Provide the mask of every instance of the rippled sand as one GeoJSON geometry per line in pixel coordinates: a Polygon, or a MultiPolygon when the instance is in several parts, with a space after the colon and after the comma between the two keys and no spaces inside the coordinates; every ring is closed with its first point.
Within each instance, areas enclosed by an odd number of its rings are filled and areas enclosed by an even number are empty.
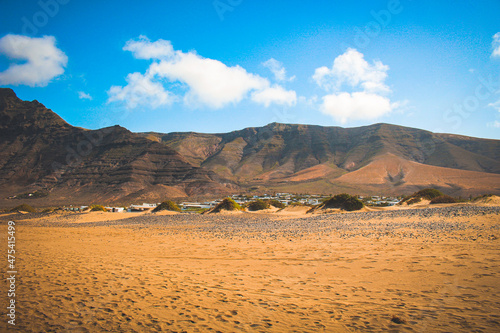
{"type": "MultiPolygon", "coordinates": [[[[500,214],[495,207],[395,212],[377,212],[304,217],[247,214],[219,216],[171,215],[160,216],[142,215],[116,221],[116,214],[109,213],[110,219],[102,218],[103,214],[53,215],[45,218],[13,215],[0,217],[3,245],[6,237],[6,220],[17,218],[18,278],[17,328],[24,332],[153,332],[158,331],[217,332],[286,332],[403,331],[498,332],[500,328],[500,214]],[[390,321],[397,316],[403,323],[390,321]]],[[[0,331],[6,328],[5,306],[2,305],[0,331]]],[[[2,291],[0,301],[6,305],[6,294],[2,291]]]]}

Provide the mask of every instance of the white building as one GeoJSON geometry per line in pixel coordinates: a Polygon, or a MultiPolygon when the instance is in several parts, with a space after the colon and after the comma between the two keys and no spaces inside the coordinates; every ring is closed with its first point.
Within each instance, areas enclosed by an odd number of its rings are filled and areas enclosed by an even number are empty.
{"type": "Polygon", "coordinates": [[[157,204],[154,204],[144,203],[141,205],[130,205],[128,211],[142,211],[149,210],[153,209],[157,207],[157,204]]]}
{"type": "Polygon", "coordinates": [[[179,205],[182,206],[182,209],[196,208],[201,209],[205,209],[210,208],[215,206],[216,205],[212,202],[199,203],[197,202],[184,202],[179,205]]]}

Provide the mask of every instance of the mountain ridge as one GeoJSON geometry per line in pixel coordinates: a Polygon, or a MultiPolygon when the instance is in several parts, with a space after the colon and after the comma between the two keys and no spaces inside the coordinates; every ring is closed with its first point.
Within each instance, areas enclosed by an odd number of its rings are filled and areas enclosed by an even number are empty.
{"type": "Polygon", "coordinates": [[[95,130],[87,130],[69,125],[56,114],[39,103],[22,101],[11,93],[0,90],[0,194],[3,198],[25,192],[40,190],[46,191],[54,202],[67,201],[77,203],[97,200],[110,202],[126,198],[133,199],[160,198],[167,195],[180,196],[188,196],[209,191],[227,193],[224,180],[211,172],[191,165],[179,154],[165,145],[153,142],[137,135],[122,127],[116,126],[95,130]]]}
{"type": "Polygon", "coordinates": [[[316,191],[327,192],[330,187],[334,191],[348,190],[358,193],[372,192],[399,194],[407,193],[428,186],[437,187],[450,194],[462,195],[484,191],[499,191],[500,183],[499,141],[447,134],[441,134],[423,130],[382,123],[354,128],[328,127],[313,125],[271,123],[263,127],[251,127],[227,133],[209,134],[192,132],[154,133],[138,133],[169,146],[184,156],[191,162],[228,178],[241,185],[256,187],[264,190],[268,188],[278,191],[296,190],[310,190],[312,183],[316,191]],[[363,169],[384,156],[389,159],[385,162],[392,165],[393,159],[389,155],[400,157],[400,166],[427,173],[424,177],[412,177],[413,181],[405,181],[405,175],[386,174],[379,168],[385,183],[373,183],[366,177],[364,185],[344,175],[363,169]],[[438,179],[432,176],[432,171],[444,175],[438,179]],[[476,189],[470,185],[475,182],[482,185],[476,189]],[[407,164],[402,161],[414,162],[418,164],[407,164]],[[474,174],[461,171],[479,172],[474,174]],[[436,168],[427,168],[422,166],[431,166],[436,168]]]}
{"type": "MultiPolygon", "coordinates": [[[[355,128],[327,127],[316,125],[305,125],[272,123],[263,127],[251,127],[227,133],[210,134],[193,132],[155,133],[157,132],[137,133],[145,137],[154,137],[157,141],[162,142],[179,151],[189,159],[200,160],[200,151],[193,151],[190,155],[189,148],[185,145],[181,147],[181,142],[198,139],[201,139],[194,142],[198,147],[204,147],[206,152],[211,152],[211,154],[205,154],[205,159],[212,158],[223,150],[223,145],[231,142],[241,137],[249,146],[258,141],[264,141],[274,134],[281,136],[280,129],[287,128],[291,131],[295,131],[292,136],[299,137],[299,140],[307,139],[312,142],[309,146],[324,146],[316,149],[314,157],[321,163],[325,161],[325,149],[327,145],[331,146],[334,141],[340,149],[328,152],[335,154],[344,153],[350,155],[363,154],[363,158],[378,154],[377,149],[386,152],[398,152],[404,157],[428,164],[447,167],[452,166],[435,157],[444,154],[466,155],[461,161],[453,161],[453,167],[466,170],[494,173],[500,173],[498,146],[498,140],[486,139],[435,133],[423,130],[382,123],[355,128]],[[335,138],[327,138],[326,142],[317,137],[323,135],[328,135],[328,133],[316,133],[316,138],[300,137],[297,133],[305,129],[334,132],[335,138]],[[390,132],[393,137],[395,131],[405,131],[398,138],[399,142],[381,140],[380,134],[390,132]],[[359,147],[359,134],[364,134],[364,139],[370,143],[368,147],[359,147]],[[474,141],[472,145],[459,146],[452,143],[458,141],[474,141]],[[407,146],[402,139],[411,137],[413,146],[407,146]],[[482,160],[482,165],[471,165],[468,160],[482,160]],[[347,132],[353,132],[350,136],[346,138],[347,132]],[[484,156],[479,153],[490,155],[484,156]]],[[[352,162],[345,155],[344,167],[352,170],[352,162]]],[[[365,160],[354,164],[355,169],[367,164],[365,160]]]]}
{"type": "Polygon", "coordinates": [[[30,191],[41,190],[48,192],[48,197],[40,199],[41,204],[68,201],[87,203],[91,201],[108,202],[130,202],[136,200],[160,200],[165,197],[212,196],[240,192],[279,191],[329,193],[337,192],[406,194],[417,189],[429,186],[437,187],[450,194],[463,195],[491,192],[500,194],[500,141],[449,134],[434,133],[424,130],[383,123],[351,128],[332,126],[272,123],[262,127],[250,127],[226,133],[173,132],[169,133],[148,132],[134,133],[120,126],[116,126],[95,130],[88,130],[72,126],[38,101],[21,101],[12,89],[0,88],[0,198],[0,205],[11,204],[7,197],[30,191]]]}

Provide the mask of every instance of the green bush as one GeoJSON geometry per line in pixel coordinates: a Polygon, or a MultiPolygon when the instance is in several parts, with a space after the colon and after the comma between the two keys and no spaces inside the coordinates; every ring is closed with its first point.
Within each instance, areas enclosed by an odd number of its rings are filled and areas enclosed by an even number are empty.
{"type": "Polygon", "coordinates": [[[279,208],[281,209],[286,207],[287,206],[283,203],[277,200],[273,199],[272,199],[268,201],[270,205],[275,206],[273,207],[279,208]]]}
{"type": "Polygon", "coordinates": [[[181,212],[181,210],[179,206],[175,203],[169,200],[163,202],[155,208],[154,207],[153,212],[156,212],[164,210],[179,212],[181,212]]]}
{"type": "Polygon", "coordinates": [[[481,199],[488,198],[493,196],[493,194],[484,194],[479,196],[478,196],[471,199],[472,202],[477,201],[481,199]]]}
{"type": "Polygon", "coordinates": [[[343,209],[349,211],[353,211],[362,209],[364,205],[360,200],[353,196],[354,197],[352,197],[344,203],[344,205],[343,209]]]}
{"type": "Polygon", "coordinates": [[[90,211],[102,211],[107,212],[106,208],[104,206],[95,204],[90,206],[90,211]]]}
{"type": "Polygon", "coordinates": [[[427,188],[419,191],[415,193],[415,197],[418,197],[423,198],[429,200],[431,200],[437,197],[442,196],[445,194],[436,189],[431,188],[427,188]]]}
{"type": "Polygon", "coordinates": [[[427,188],[416,192],[411,195],[404,198],[399,204],[403,204],[405,201],[408,205],[419,202],[423,199],[431,200],[437,197],[443,196],[445,194],[440,191],[436,189],[431,188],[427,188]]]}
{"type": "Polygon", "coordinates": [[[420,202],[421,200],[421,198],[419,197],[412,197],[414,198],[410,198],[406,201],[408,205],[414,204],[420,202]]]}
{"type": "Polygon", "coordinates": [[[457,201],[456,199],[450,196],[446,195],[442,195],[434,198],[430,201],[430,204],[447,203],[456,203],[457,201]]]}
{"type": "Polygon", "coordinates": [[[364,205],[360,200],[355,197],[345,193],[336,195],[329,199],[324,202],[323,208],[339,208],[344,210],[351,211],[360,210],[364,205]]]}
{"type": "Polygon", "coordinates": [[[21,211],[26,212],[32,213],[36,213],[36,210],[32,207],[30,205],[24,204],[22,204],[17,206],[12,209],[11,208],[11,212],[21,211]]]}
{"type": "Polygon", "coordinates": [[[235,210],[241,210],[241,206],[232,199],[230,198],[227,198],[223,199],[221,203],[220,203],[214,208],[213,212],[219,212],[222,210],[234,211],[235,210]]]}
{"type": "Polygon", "coordinates": [[[327,208],[341,208],[342,204],[346,201],[352,197],[348,194],[344,193],[333,196],[324,202],[324,207],[327,208]]]}
{"type": "Polygon", "coordinates": [[[183,212],[188,213],[196,213],[203,214],[204,212],[209,210],[209,208],[200,208],[191,207],[184,209],[183,212]]]}
{"type": "Polygon", "coordinates": [[[268,201],[264,201],[260,199],[258,199],[258,200],[250,202],[248,205],[248,209],[251,211],[256,211],[260,210],[267,209],[271,206],[270,205],[268,201]]]}

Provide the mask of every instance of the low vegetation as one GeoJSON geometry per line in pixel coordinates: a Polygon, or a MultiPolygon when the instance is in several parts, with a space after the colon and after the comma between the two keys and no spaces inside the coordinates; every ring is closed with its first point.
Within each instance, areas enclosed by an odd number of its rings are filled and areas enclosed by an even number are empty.
{"type": "Polygon", "coordinates": [[[107,212],[106,208],[104,206],[96,204],[90,206],[90,211],[100,211],[107,212]]]}
{"type": "Polygon", "coordinates": [[[190,207],[183,210],[184,213],[195,213],[202,214],[210,209],[208,208],[200,208],[190,207]]]}
{"type": "Polygon", "coordinates": [[[411,195],[404,198],[399,204],[407,203],[409,205],[420,202],[422,199],[431,200],[438,197],[443,196],[444,196],[444,193],[436,189],[431,188],[427,188],[416,192],[411,195]]]}
{"type": "Polygon", "coordinates": [[[449,203],[456,203],[458,202],[457,199],[447,195],[443,195],[433,198],[430,202],[430,204],[449,203]]]}
{"type": "Polygon", "coordinates": [[[299,202],[293,202],[291,203],[287,206],[292,207],[300,207],[298,206],[306,207],[310,207],[311,205],[299,202]]]}
{"type": "Polygon", "coordinates": [[[271,205],[277,208],[282,209],[286,207],[287,206],[283,203],[277,200],[273,199],[272,199],[268,201],[270,205],[271,205]]]}
{"type": "Polygon", "coordinates": [[[360,201],[357,197],[344,193],[333,196],[324,202],[323,208],[339,208],[347,211],[351,211],[360,210],[364,206],[362,201],[360,201]]]}
{"type": "Polygon", "coordinates": [[[484,194],[479,196],[478,196],[471,199],[472,202],[478,201],[479,200],[484,199],[495,196],[492,194],[484,194]]]}
{"type": "Polygon", "coordinates": [[[36,213],[36,210],[32,207],[30,205],[24,204],[22,204],[17,206],[12,209],[11,208],[11,212],[21,211],[23,212],[36,213]]]}
{"type": "Polygon", "coordinates": [[[158,212],[164,210],[179,212],[181,212],[181,208],[175,203],[169,200],[167,200],[163,202],[155,208],[154,207],[153,212],[158,212]]]}
{"type": "Polygon", "coordinates": [[[232,199],[230,198],[226,198],[222,200],[223,201],[216,206],[215,206],[212,212],[219,212],[222,210],[233,211],[237,210],[241,210],[241,206],[232,199]]]}
{"type": "Polygon", "coordinates": [[[405,202],[409,205],[415,204],[421,201],[422,199],[419,197],[414,197],[409,199],[405,202]]]}
{"type": "Polygon", "coordinates": [[[264,201],[260,199],[259,199],[249,203],[247,207],[249,211],[255,211],[262,210],[270,208],[270,206],[269,201],[264,201]]]}

